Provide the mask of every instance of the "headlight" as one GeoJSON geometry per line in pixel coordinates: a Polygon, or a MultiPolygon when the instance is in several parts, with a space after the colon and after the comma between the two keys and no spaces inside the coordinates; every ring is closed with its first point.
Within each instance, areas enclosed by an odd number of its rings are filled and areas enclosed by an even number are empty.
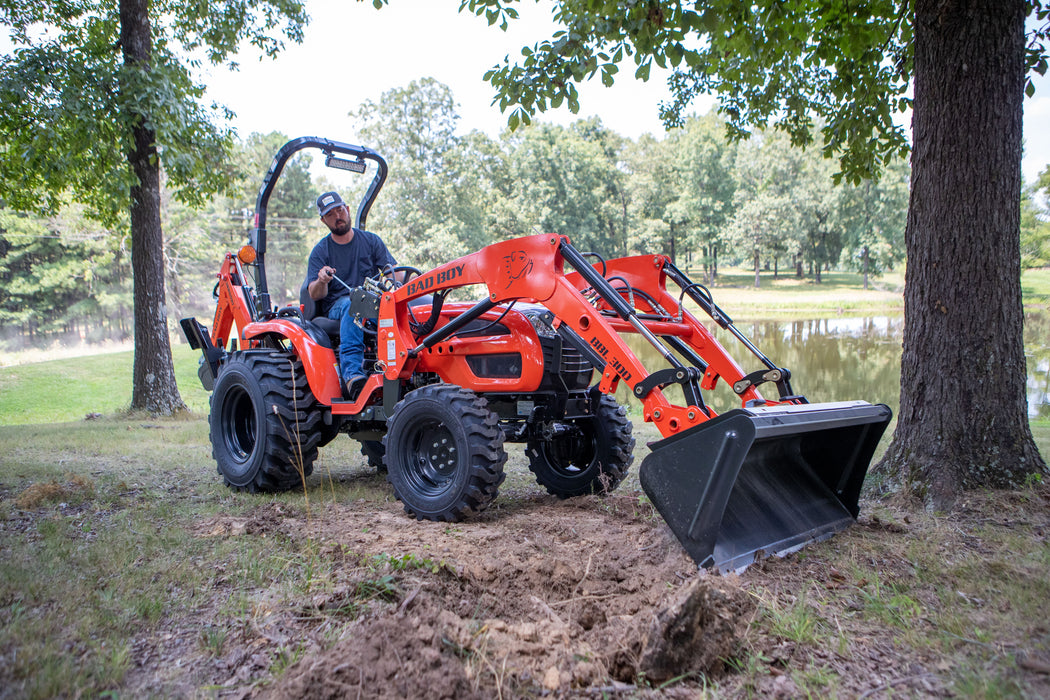
{"type": "Polygon", "coordinates": [[[524,314],[529,320],[539,337],[553,338],[557,336],[556,332],[550,324],[544,318],[548,312],[540,311],[529,311],[524,314]]]}

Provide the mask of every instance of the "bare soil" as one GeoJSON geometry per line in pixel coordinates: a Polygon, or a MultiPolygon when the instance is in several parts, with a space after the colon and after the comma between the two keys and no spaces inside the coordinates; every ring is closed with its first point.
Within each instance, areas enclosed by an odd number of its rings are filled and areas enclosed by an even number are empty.
{"type": "MultiPolygon", "coordinates": [[[[219,655],[202,650],[199,639],[206,620],[136,641],[134,664],[124,687],[133,695],[207,693],[240,698],[338,698],[697,697],[709,692],[718,696],[793,697],[828,694],[840,697],[943,697],[960,695],[958,663],[971,663],[993,679],[1005,676],[1021,696],[1050,697],[1050,623],[1035,614],[1020,629],[997,628],[1010,602],[959,591],[959,601],[987,618],[990,637],[980,641],[959,633],[947,646],[929,643],[927,625],[937,625],[934,586],[910,586],[901,624],[885,624],[870,613],[870,602],[884,586],[918,576],[901,543],[942,538],[945,556],[985,545],[972,532],[997,527],[1028,534],[1042,543],[1050,531],[1050,488],[1038,487],[1023,499],[993,494],[975,497],[951,517],[933,517],[909,505],[867,503],[855,527],[799,554],[758,563],[738,577],[700,573],[653,509],[633,492],[563,501],[541,494],[516,498],[467,523],[445,524],[411,520],[396,503],[352,502],[301,507],[272,502],[261,504],[247,517],[220,516],[198,525],[199,537],[282,537],[301,542],[303,552],[329,567],[326,585],[301,597],[256,592],[250,623],[230,633],[219,655]],[[797,613],[798,634],[781,629],[797,613]],[[843,560],[861,561],[861,569],[841,570],[843,560]],[[818,623],[807,638],[806,619],[818,623]]],[[[219,577],[213,594],[216,606],[230,594],[219,577]]]]}

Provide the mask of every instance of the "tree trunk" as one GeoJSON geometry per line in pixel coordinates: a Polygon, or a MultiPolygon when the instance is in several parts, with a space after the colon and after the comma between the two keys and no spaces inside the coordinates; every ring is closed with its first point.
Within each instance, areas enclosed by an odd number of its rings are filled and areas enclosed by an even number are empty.
{"type": "MultiPolygon", "coordinates": [[[[134,300],[134,361],[131,409],[166,415],[185,409],[176,384],[167,325],[164,285],[163,242],[160,218],[160,188],[159,165],[153,130],[148,127],[149,116],[126,106],[133,139],[127,156],[134,183],[130,189],[130,211],[134,300]]],[[[134,71],[149,71],[152,48],[148,0],[120,0],[121,44],[125,66],[134,71]]],[[[133,104],[132,96],[124,95],[124,104],[133,104]]]]}
{"type": "Polygon", "coordinates": [[[890,482],[924,498],[932,507],[948,509],[962,490],[983,487],[1016,487],[1031,473],[1047,473],[1033,440],[1028,423],[1020,271],[1019,219],[1025,7],[1024,0],[917,0],[915,7],[915,69],[911,197],[906,232],[907,260],[900,418],[890,446],[878,468],[889,474],[890,482]]]}
{"type": "Polygon", "coordinates": [[[755,289],[760,287],[760,255],[757,249],[754,252],[754,273],[755,271],[754,285],[755,289]]]}

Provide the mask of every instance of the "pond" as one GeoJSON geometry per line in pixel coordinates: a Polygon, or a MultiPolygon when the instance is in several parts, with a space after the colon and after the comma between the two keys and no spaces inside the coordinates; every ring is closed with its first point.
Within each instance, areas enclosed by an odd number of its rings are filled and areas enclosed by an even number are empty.
{"type": "MultiPolygon", "coordinates": [[[[736,322],[737,327],[761,350],[776,363],[791,370],[793,391],[804,395],[812,402],[819,402],[857,399],[890,405],[896,416],[899,406],[900,364],[904,323],[903,316],[778,321],[772,320],[736,322]]],[[[1024,337],[1028,371],[1027,387],[1030,418],[1050,418],[1050,311],[1026,312],[1024,337]]],[[[716,336],[746,371],[760,370],[761,366],[730,334],[719,329],[716,336]]],[[[629,344],[650,370],[664,366],[662,358],[638,336],[628,337],[629,344]]],[[[719,413],[740,405],[724,382],[719,382],[719,388],[708,401],[719,413]]],[[[669,397],[675,404],[683,400],[669,388],[669,397]]],[[[621,389],[618,397],[621,403],[627,402],[627,393],[621,389]]],[[[764,391],[767,396],[775,396],[775,389],[764,391]]]]}

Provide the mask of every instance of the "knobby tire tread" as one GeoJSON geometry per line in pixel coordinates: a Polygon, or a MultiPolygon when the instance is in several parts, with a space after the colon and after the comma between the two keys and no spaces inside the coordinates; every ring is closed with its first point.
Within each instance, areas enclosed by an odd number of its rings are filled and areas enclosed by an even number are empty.
{"type": "MultiPolygon", "coordinates": [[[[296,466],[301,456],[305,477],[311,474],[322,438],[321,423],[323,419],[316,400],[309,388],[301,360],[284,353],[269,351],[244,351],[231,354],[223,368],[239,367],[254,378],[263,394],[265,426],[260,439],[264,441],[264,452],[261,463],[248,485],[238,486],[223,478],[231,489],[253,492],[280,492],[302,487],[302,479],[296,466]]],[[[212,434],[213,456],[219,461],[219,445],[212,434]]]]}

